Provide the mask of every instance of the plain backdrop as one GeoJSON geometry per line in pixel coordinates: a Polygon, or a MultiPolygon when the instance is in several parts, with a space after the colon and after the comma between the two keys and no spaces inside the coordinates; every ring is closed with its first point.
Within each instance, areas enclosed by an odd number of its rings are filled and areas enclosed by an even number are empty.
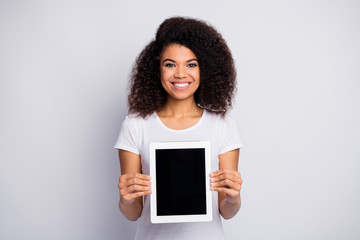
{"type": "Polygon", "coordinates": [[[128,77],[136,56],[153,37],[158,26],[165,18],[178,15],[200,18],[210,23],[222,33],[232,51],[238,73],[238,90],[231,114],[236,119],[245,148],[241,151],[239,170],[243,175],[242,208],[235,218],[222,221],[227,239],[261,240],[310,239],[360,239],[360,146],[360,1],[339,0],[335,1],[307,0],[303,1],[267,0],[237,1],[136,1],[86,0],[38,1],[0,0],[0,239],[65,239],[70,240],[133,239],[137,222],[127,221],[118,210],[118,179],[120,172],[117,151],[113,149],[122,122],[127,112],[128,77]]]}

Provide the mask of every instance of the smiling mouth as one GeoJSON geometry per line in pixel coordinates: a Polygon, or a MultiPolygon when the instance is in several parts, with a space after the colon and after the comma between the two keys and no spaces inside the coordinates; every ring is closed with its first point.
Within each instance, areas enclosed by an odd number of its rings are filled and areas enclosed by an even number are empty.
{"type": "Polygon", "coordinates": [[[190,82],[172,82],[173,85],[178,88],[185,88],[190,85],[190,82]]]}

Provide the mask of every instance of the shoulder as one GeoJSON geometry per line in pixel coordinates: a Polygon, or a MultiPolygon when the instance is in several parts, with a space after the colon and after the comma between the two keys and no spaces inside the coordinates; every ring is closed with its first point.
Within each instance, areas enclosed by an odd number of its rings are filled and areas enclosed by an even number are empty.
{"type": "Polygon", "coordinates": [[[205,115],[208,120],[215,124],[215,123],[220,125],[224,127],[231,127],[236,126],[236,122],[232,116],[228,114],[227,113],[224,117],[222,114],[218,114],[213,112],[210,112],[206,110],[204,110],[205,115]]]}
{"type": "Polygon", "coordinates": [[[146,117],[142,117],[136,114],[130,113],[128,113],[124,121],[125,121],[133,123],[137,123],[146,122],[156,117],[156,113],[155,112],[151,114],[146,117]]]}
{"type": "Polygon", "coordinates": [[[156,113],[154,113],[144,118],[143,117],[133,114],[128,114],[125,118],[122,124],[124,126],[128,128],[136,128],[138,129],[148,124],[154,119],[156,118],[156,113]]]}

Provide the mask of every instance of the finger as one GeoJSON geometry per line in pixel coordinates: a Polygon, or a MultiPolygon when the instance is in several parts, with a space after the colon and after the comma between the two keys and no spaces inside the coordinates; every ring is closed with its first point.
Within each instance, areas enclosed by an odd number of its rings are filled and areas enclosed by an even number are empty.
{"type": "Polygon", "coordinates": [[[126,189],[128,193],[143,192],[150,191],[151,189],[151,187],[149,186],[145,186],[147,187],[137,185],[133,185],[131,186],[124,189],[126,189]]]}
{"type": "Polygon", "coordinates": [[[120,194],[124,196],[130,194],[138,192],[144,192],[151,191],[151,187],[149,186],[145,187],[137,185],[131,185],[133,186],[121,188],[120,190],[120,194]]]}
{"type": "Polygon", "coordinates": [[[151,181],[147,180],[143,180],[138,178],[130,178],[132,179],[125,180],[121,180],[119,183],[119,188],[128,187],[132,185],[151,186],[149,185],[151,185],[151,181]]]}
{"type": "Polygon", "coordinates": [[[220,175],[226,172],[230,172],[233,170],[227,169],[219,169],[219,170],[212,172],[211,175],[215,176],[220,175]]]}
{"type": "Polygon", "coordinates": [[[150,175],[143,174],[139,173],[128,173],[130,174],[125,174],[120,176],[119,181],[128,180],[128,179],[137,178],[144,180],[149,180],[151,179],[150,175]]]}
{"type": "Polygon", "coordinates": [[[219,176],[223,174],[231,174],[238,177],[242,177],[241,176],[240,172],[234,170],[228,169],[220,169],[220,170],[212,172],[210,175],[211,177],[215,177],[219,176]]]}
{"type": "Polygon", "coordinates": [[[153,192],[149,191],[146,191],[148,192],[138,192],[130,194],[129,194],[122,196],[121,200],[126,203],[130,203],[134,201],[135,198],[136,200],[136,198],[151,194],[153,192]]]}
{"type": "Polygon", "coordinates": [[[231,180],[235,182],[239,182],[242,180],[238,178],[231,174],[223,174],[221,175],[216,177],[212,177],[210,180],[210,182],[219,182],[227,179],[231,180]]]}
{"type": "Polygon", "coordinates": [[[229,172],[224,172],[224,173],[215,177],[213,177],[209,180],[212,182],[217,182],[228,179],[238,183],[242,184],[242,179],[236,175],[233,174],[235,173],[229,172]]]}
{"type": "Polygon", "coordinates": [[[231,196],[232,197],[236,197],[239,193],[239,191],[227,188],[221,187],[211,187],[211,190],[214,191],[223,192],[231,196]]]}
{"type": "Polygon", "coordinates": [[[212,182],[210,185],[213,187],[224,187],[233,189],[239,191],[241,190],[241,184],[237,182],[235,182],[229,179],[227,179],[220,181],[216,182],[212,182]]]}

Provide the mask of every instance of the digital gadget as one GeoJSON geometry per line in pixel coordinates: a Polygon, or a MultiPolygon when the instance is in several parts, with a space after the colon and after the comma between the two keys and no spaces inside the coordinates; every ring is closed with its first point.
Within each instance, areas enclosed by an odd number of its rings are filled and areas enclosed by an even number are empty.
{"type": "Polygon", "coordinates": [[[152,181],[152,194],[150,195],[151,205],[151,223],[157,223],[184,222],[200,222],[212,220],[212,195],[210,188],[209,176],[211,169],[211,161],[210,142],[202,141],[196,142],[158,142],[150,144],[150,173],[152,181]]]}

